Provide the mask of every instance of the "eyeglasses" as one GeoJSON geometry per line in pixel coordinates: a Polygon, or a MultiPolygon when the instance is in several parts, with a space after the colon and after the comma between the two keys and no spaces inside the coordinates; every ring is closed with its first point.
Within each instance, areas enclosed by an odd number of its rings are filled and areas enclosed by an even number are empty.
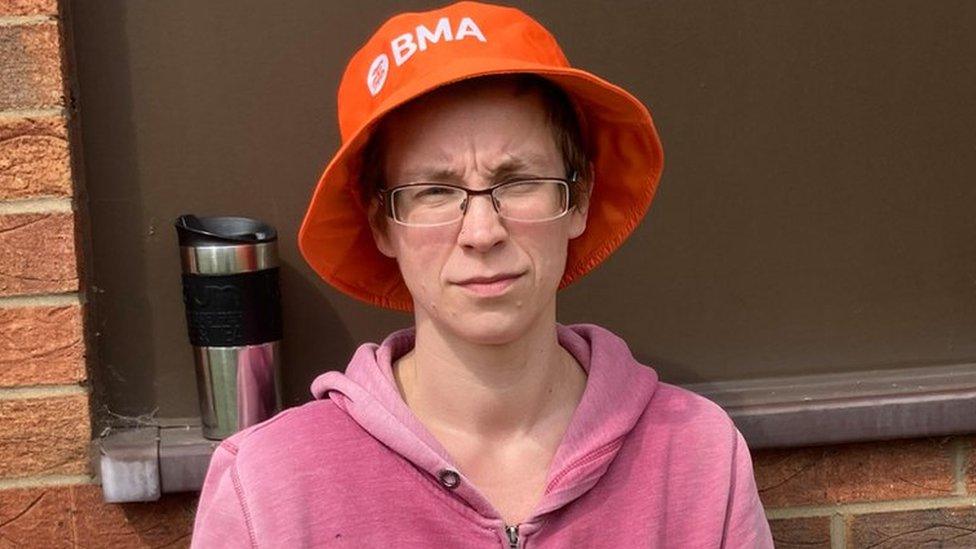
{"type": "Polygon", "coordinates": [[[558,178],[538,178],[510,180],[482,190],[474,190],[456,185],[437,183],[412,183],[378,191],[381,203],[386,206],[386,214],[400,224],[415,227],[429,227],[454,223],[462,219],[466,212],[471,196],[490,195],[493,208],[504,219],[523,222],[538,222],[554,220],[566,214],[570,206],[570,184],[575,182],[577,176],[574,172],[569,180],[558,178]]]}

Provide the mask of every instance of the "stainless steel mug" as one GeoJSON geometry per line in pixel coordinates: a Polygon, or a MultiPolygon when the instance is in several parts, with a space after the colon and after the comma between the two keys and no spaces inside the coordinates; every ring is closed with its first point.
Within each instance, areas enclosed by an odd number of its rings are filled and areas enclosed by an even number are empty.
{"type": "Polygon", "coordinates": [[[258,220],[241,217],[201,217],[183,214],[175,222],[180,246],[183,294],[189,338],[193,348],[204,437],[219,441],[239,430],[269,418],[281,409],[280,371],[280,346],[282,337],[277,236],[274,228],[258,220]]]}

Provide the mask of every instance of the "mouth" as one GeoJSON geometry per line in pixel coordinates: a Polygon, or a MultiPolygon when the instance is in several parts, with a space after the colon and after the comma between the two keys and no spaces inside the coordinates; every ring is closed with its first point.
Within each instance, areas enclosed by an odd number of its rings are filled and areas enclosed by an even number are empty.
{"type": "Polygon", "coordinates": [[[479,296],[494,296],[501,295],[513,285],[513,284],[526,273],[505,274],[483,277],[473,277],[457,283],[456,284],[469,292],[479,296]]]}

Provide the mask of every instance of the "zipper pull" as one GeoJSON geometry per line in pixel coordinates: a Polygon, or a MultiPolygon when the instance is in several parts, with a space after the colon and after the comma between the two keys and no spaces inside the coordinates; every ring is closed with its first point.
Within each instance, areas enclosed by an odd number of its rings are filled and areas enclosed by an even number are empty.
{"type": "Polygon", "coordinates": [[[518,525],[513,526],[506,526],[505,529],[507,536],[509,540],[509,547],[512,549],[517,549],[519,540],[518,535],[518,525]]]}

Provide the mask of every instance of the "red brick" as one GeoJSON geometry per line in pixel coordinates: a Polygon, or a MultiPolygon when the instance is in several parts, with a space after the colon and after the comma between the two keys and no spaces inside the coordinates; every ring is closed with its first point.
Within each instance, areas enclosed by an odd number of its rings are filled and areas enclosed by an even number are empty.
{"type": "Polygon", "coordinates": [[[48,15],[55,15],[58,13],[56,0],[0,0],[0,16],[48,15]]]}
{"type": "Polygon", "coordinates": [[[966,444],[966,458],[964,461],[966,490],[968,494],[976,494],[976,437],[967,437],[966,444]]]}
{"type": "Polygon", "coordinates": [[[69,197],[72,191],[66,123],[64,117],[40,117],[36,118],[0,118],[0,199],[18,199],[43,196],[69,197]]]}
{"type": "Polygon", "coordinates": [[[69,292],[78,290],[78,280],[75,250],[74,217],[72,213],[51,213],[12,214],[0,216],[0,296],[7,295],[69,292]]]}
{"type": "Polygon", "coordinates": [[[37,24],[11,25],[0,26],[0,104],[0,110],[54,108],[64,106],[62,70],[61,66],[59,29],[56,22],[37,24]]]}
{"type": "Polygon", "coordinates": [[[5,386],[77,383],[85,379],[84,349],[81,306],[76,305],[53,307],[0,308],[0,386],[5,386]]]}
{"type": "Polygon", "coordinates": [[[950,438],[938,438],[859,443],[832,446],[769,450],[757,450],[753,452],[755,475],[761,498],[765,507],[774,507],[946,496],[952,493],[954,481],[950,438]]]}
{"type": "Polygon", "coordinates": [[[75,490],[77,544],[84,547],[121,548],[154,547],[185,547],[189,545],[195,510],[196,494],[180,494],[163,496],[160,501],[151,503],[107,504],[102,501],[101,487],[95,486],[79,486],[75,490]]]}
{"type": "Polygon", "coordinates": [[[91,437],[88,401],[86,394],[43,398],[9,399],[0,400],[0,478],[64,474],[89,474],[89,446],[91,437]]]}
{"type": "Polygon", "coordinates": [[[830,517],[806,517],[804,518],[780,519],[769,521],[775,546],[778,549],[830,549],[831,545],[830,524],[830,517]]]}
{"type": "Polygon", "coordinates": [[[70,546],[74,538],[72,507],[72,488],[69,486],[22,489],[0,490],[0,548],[29,547],[57,548],[70,546]]]}
{"type": "Polygon", "coordinates": [[[848,546],[857,548],[866,547],[881,549],[934,547],[945,548],[969,548],[976,547],[976,507],[968,506],[953,508],[880,513],[861,515],[853,517],[848,537],[848,546]]]}
{"type": "Polygon", "coordinates": [[[0,491],[0,548],[15,547],[41,547],[54,549],[71,547],[128,548],[153,547],[187,547],[189,544],[196,494],[166,495],[158,503],[108,504],[102,501],[100,487],[91,484],[7,490],[0,491]]]}

